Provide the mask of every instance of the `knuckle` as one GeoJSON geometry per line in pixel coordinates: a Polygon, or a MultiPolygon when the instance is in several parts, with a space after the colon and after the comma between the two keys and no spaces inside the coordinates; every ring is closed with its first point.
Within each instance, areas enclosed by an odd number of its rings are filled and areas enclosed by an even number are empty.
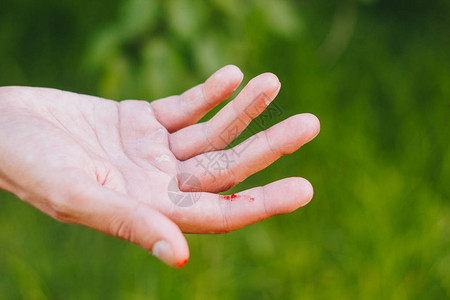
{"type": "Polygon", "coordinates": [[[263,211],[265,218],[270,216],[273,215],[269,209],[268,206],[266,195],[265,186],[262,186],[259,190],[261,200],[263,207],[263,211]]]}
{"type": "Polygon", "coordinates": [[[284,153],[279,151],[276,147],[273,146],[273,142],[271,137],[272,135],[270,129],[264,131],[263,132],[267,147],[272,155],[272,156],[276,157],[280,157],[284,155],[284,153]]]}
{"type": "Polygon", "coordinates": [[[123,210],[122,212],[115,215],[110,219],[108,226],[108,233],[113,236],[130,242],[135,244],[139,244],[138,237],[138,222],[146,221],[142,219],[137,215],[139,212],[139,203],[131,210],[133,211],[123,210]]]}
{"type": "Polygon", "coordinates": [[[120,217],[116,217],[110,222],[109,227],[110,234],[118,238],[129,241],[133,243],[135,242],[136,232],[135,227],[133,223],[122,216],[118,216],[120,217]]]}

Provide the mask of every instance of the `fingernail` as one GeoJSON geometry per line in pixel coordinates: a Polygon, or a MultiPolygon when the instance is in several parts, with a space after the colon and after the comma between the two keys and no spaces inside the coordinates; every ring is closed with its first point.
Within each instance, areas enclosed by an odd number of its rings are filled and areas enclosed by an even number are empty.
{"type": "Polygon", "coordinates": [[[171,266],[174,266],[175,259],[173,250],[171,246],[167,241],[162,240],[155,243],[152,250],[152,254],[159,259],[167,264],[171,266]]]}

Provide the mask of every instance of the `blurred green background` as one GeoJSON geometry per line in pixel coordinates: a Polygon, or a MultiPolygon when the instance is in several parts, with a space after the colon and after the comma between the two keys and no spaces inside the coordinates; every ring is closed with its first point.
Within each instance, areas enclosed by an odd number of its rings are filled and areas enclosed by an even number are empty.
{"type": "Polygon", "coordinates": [[[58,223],[7,193],[0,192],[0,299],[385,299],[450,299],[450,229],[449,208],[450,164],[449,135],[450,104],[450,1],[328,0],[305,1],[235,0],[178,0],[158,1],[136,0],[2,0],[0,4],[0,85],[23,85],[51,87],[115,99],[152,99],[178,93],[206,79],[208,75],[225,64],[236,64],[244,71],[246,81],[259,73],[270,71],[278,75],[283,85],[277,103],[284,113],[270,121],[275,123],[295,113],[312,112],[321,119],[321,133],[314,141],[240,184],[234,191],[268,183],[287,176],[304,176],[315,186],[314,200],[304,208],[225,235],[188,235],[192,258],[182,270],[174,270],[164,265],[137,247],[82,227],[58,223]]]}

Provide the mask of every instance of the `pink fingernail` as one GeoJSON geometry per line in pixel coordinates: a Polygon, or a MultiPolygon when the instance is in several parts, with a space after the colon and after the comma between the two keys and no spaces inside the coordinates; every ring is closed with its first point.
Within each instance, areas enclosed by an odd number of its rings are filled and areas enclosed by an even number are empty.
{"type": "Polygon", "coordinates": [[[167,264],[171,266],[173,266],[175,261],[175,258],[173,250],[171,246],[167,241],[162,240],[155,243],[152,250],[152,254],[159,259],[167,264]]]}

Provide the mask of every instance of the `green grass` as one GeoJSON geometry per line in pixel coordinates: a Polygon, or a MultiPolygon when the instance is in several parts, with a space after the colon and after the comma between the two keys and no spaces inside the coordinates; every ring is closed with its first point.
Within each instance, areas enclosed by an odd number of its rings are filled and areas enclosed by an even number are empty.
{"type": "Polygon", "coordinates": [[[82,227],[58,223],[7,193],[0,193],[0,299],[393,299],[444,299],[450,297],[449,187],[450,177],[449,123],[450,109],[450,44],[445,29],[449,27],[448,3],[437,0],[424,7],[414,1],[380,2],[349,5],[356,15],[356,22],[342,53],[322,51],[322,42],[329,31],[336,8],[343,6],[342,2],[318,1],[301,3],[277,0],[272,8],[263,10],[256,0],[245,4],[216,0],[208,4],[194,0],[190,10],[179,10],[162,2],[156,5],[155,12],[130,25],[134,5],[143,5],[138,1],[128,1],[130,18],[120,5],[104,0],[87,9],[88,1],[43,2],[38,14],[34,14],[33,1],[9,2],[1,13],[0,84],[42,85],[109,97],[150,99],[178,92],[204,79],[209,72],[227,63],[239,64],[248,79],[261,72],[272,71],[278,75],[284,87],[276,101],[284,113],[272,123],[296,113],[311,112],[320,117],[322,128],[317,139],[242,183],[234,191],[264,184],[288,176],[304,176],[314,184],[315,196],[309,205],[291,214],[277,217],[235,232],[223,235],[187,235],[191,250],[190,262],[181,270],[170,269],[137,247],[82,227]],[[173,16],[178,13],[192,15],[196,22],[173,16]],[[24,23],[13,19],[20,13],[24,23]],[[105,57],[94,56],[97,50],[105,57]],[[147,17],[157,21],[147,23],[147,17]]]}

